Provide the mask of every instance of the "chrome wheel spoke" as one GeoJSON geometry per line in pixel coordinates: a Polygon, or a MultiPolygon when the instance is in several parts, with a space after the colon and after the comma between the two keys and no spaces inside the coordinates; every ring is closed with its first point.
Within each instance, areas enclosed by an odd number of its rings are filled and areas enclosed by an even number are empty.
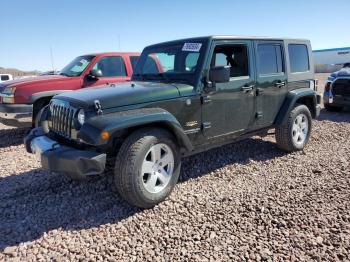
{"type": "Polygon", "coordinates": [[[141,178],[143,182],[144,188],[151,193],[157,193],[163,190],[168,184],[172,176],[174,167],[174,155],[170,147],[164,143],[160,143],[152,146],[147,153],[142,163],[141,170],[141,178]]]}
{"type": "Polygon", "coordinates": [[[140,171],[144,174],[152,174],[153,170],[153,168],[154,162],[150,161],[147,161],[145,160],[142,165],[142,171],[140,171]]]}
{"type": "Polygon", "coordinates": [[[152,174],[149,175],[147,181],[144,183],[147,190],[151,191],[154,190],[155,187],[157,182],[158,177],[157,175],[152,173],[152,174]]]}
{"type": "Polygon", "coordinates": [[[303,130],[307,128],[308,126],[307,122],[305,121],[303,121],[300,125],[300,126],[303,130]]]}
{"type": "Polygon", "coordinates": [[[167,166],[168,165],[174,161],[173,156],[174,155],[170,154],[168,152],[159,160],[161,161],[160,165],[163,167],[167,166]]]}
{"type": "Polygon", "coordinates": [[[169,178],[169,174],[166,172],[164,168],[160,168],[160,169],[157,175],[158,175],[158,178],[162,184],[166,183],[169,178]]]}

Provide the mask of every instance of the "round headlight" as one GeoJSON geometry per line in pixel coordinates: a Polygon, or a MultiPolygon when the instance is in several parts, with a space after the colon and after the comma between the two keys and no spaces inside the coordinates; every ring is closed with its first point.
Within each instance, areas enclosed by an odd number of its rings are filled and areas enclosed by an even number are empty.
{"type": "Polygon", "coordinates": [[[83,109],[80,109],[78,113],[78,116],[77,116],[79,124],[82,125],[84,124],[85,120],[85,113],[83,109]]]}

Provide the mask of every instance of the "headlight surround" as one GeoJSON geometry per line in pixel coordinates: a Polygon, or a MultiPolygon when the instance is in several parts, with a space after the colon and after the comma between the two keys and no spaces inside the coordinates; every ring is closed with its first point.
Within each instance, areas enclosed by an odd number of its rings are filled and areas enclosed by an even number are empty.
{"type": "Polygon", "coordinates": [[[77,118],[80,125],[83,125],[85,121],[85,113],[83,109],[80,109],[78,112],[77,118]]]}
{"type": "Polygon", "coordinates": [[[7,87],[1,92],[0,96],[1,96],[2,103],[14,103],[14,94],[16,90],[16,87],[7,87]]]}
{"type": "Polygon", "coordinates": [[[17,87],[6,87],[3,91],[2,93],[8,95],[14,95],[16,88],[17,87]]]}
{"type": "Polygon", "coordinates": [[[336,77],[330,76],[327,78],[327,82],[328,81],[332,82],[335,78],[336,77]]]}

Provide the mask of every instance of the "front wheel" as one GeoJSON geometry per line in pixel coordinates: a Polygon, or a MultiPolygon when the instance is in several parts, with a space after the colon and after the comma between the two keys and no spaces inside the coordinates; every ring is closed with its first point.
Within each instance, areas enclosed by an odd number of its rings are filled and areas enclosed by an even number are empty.
{"type": "Polygon", "coordinates": [[[298,151],[303,150],[307,143],[309,139],[311,133],[312,125],[312,119],[311,114],[307,106],[303,105],[297,105],[290,113],[288,119],[286,123],[281,125],[276,128],[276,136],[275,134],[277,144],[279,148],[288,152],[298,151]]]}
{"type": "Polygon", "coordinates": [[[149,128],[136,131],[126,138],[119,151],[117,156],[114,177],[114,182],[118,192],[126,201],[133,205],[143,208],[150,208],[162,201],[170,194],[177,182],[180,172],[181,161],[178,147],[173,136],[165,130],[159,129],[147,129],[149,128]]]}

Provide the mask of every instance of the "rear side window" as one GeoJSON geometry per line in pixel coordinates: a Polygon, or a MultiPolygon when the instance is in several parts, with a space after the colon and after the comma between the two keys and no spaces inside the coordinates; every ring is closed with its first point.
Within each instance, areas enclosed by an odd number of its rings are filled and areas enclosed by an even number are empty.
{"type": "Polygon", "coordinates": [[[290,64],[290,68],[292,73],[301,72],[305,72],[309,71],[310,67],[309,62],[309,58],[308,53],[307,46],[302,44],[289,44],[288,47],[290,64]]]}
{"type": "Polygon", "coordinates": [[[130,59],[131,65],[134,72],[139,58],[139,56],[131,56],[130,59]]]}
{"type": "Polygon", "coordinates": [[[97,69],[102,71],[102,76],[105,77],[118,77],[127,76],[125,64],[123,58],[119,56],[111,56],[107,57],[103,57],[94,65],[93,69],[97,69]]]}
{"type": "Polygon", "coordinates": [[[2,75],[1,77],[1,81],[5,81],[9,80],[9,76],[7,75],[2,75]]]}
{"type": "Polygon", "coordinates": [[[282,48],[280,44],[275,44],[271,43],[273,44],[259,44],[257,49],[258,57],[258,70],[260,75],[264,75],[279,74],[284,72],[283,69],[282,48]]]}

